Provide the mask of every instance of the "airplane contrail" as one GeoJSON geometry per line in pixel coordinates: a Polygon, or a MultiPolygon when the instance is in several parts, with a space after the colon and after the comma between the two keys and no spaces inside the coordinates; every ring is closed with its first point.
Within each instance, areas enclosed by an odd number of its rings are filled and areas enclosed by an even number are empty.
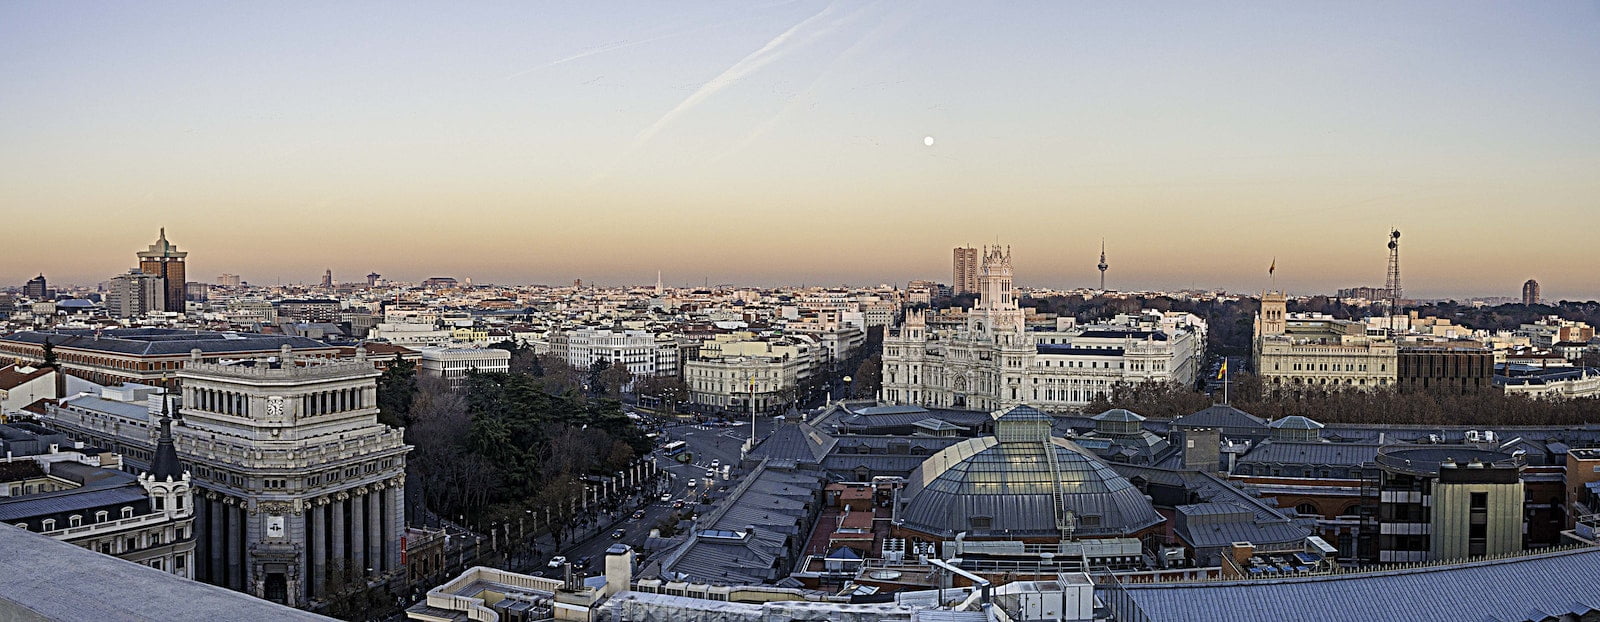
{"type": "MultiPolygon", "coordinates": [[[[633,142],[604,170],[591,179],[593,183],[606,176],[618,163],[644,146],[669,124],[705,100],[781,57],[788,51],[786,44],[799,33],[834,14],[837,4],[831,3],[823,10],[780,33],[760,48],[741,59],[720,74],[704,84],[655,122],[637,134],[633,142]]],[[[808,34],[808,40],[824,34],[849,20],[848,16],[827,25],[817,32],[808,34]]]]}
{"type": "MultiPolygon", "coordinates": [[[[610,43],[507,75],[503,80],[510,80],[534,72],[589,57],[648,44],[669,39],[681,37],[718,28],[750,19],[750,16],[691,27],[674,29],[668,32],[655,36],[637,40],[626,40],[610,43]]],[[[754,12],[759,12],[793,3],[799,0],[785,0],[775,3],[753,7],[754,12]]]]}

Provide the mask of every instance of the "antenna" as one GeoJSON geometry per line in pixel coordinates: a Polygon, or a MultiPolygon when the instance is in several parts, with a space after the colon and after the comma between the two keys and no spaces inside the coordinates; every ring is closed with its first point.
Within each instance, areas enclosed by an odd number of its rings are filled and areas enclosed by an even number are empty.
{"type": "Polygon", "coordinates": [[[1106,289],[1105,284],[1105,274],[1109,266],[1108,265],[1106,259],[1105,242],[1102,238],[1102,242],[1098,268],[1100,272],[1100,289],[1103,293],[1106,289]]]}
{"type": "MultiPolygon", "coordinates": [[[[1392,229],[1389,238],[1388,247],[1389,251],[1388,272],[1386,287],[1389,300],[1389,307],[1388,312],[1391,318],[1397,314],[1399,309],[1399,302],[1402,297],[1402,288],[1399,261],[1399,246],[1400,232],[1396,229],[1392,229]]],[[[1391,320],[1391,331],[1393,328],[1393,318],[1391,320]]]]}

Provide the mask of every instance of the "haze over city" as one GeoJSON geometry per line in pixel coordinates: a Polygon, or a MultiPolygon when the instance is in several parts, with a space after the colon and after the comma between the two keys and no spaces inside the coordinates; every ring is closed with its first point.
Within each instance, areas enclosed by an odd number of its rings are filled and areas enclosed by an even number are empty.
{"type": "Polygon", "coordinates": [[[315,281],[329,266],[344,280],[375,270],[400,280],[446,274],[497,283],[652,283],[659,269],[669,284],[898,283],[947,275],[950,246],[999,242],[1013,246],[1022,286],[1093,286],[1100,239],[1109,243],[1110,287],[1263,289],[1275,257],[1278,286],[1300,294],[1383,283],[1388,228],[1402,229],[1408,296],[1514,295],[1525,278],[1539,278],[1549,299],[1594,299],[1600,277],[1586,270],[1600,186],[1600,42],[1597,4],[1396,3],[1163,5],[830,3],[797,1],[583,6],[504,4],[462,11],[439,5],[9,3],[0,8],[0,198],[9,220],[0,281],[20,282],[43,270],[57,283],[95,283],[127,269],[126,253],[151,242],[159,225],[194,258],[191,275],[236,273],[255,283],[315,281]]]}

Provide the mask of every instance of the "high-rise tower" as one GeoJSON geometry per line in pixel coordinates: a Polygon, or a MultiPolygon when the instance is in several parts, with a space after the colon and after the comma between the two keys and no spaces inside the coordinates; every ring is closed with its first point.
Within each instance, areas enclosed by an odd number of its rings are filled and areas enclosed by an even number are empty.
{"type": "Polygon", "coordinates": [[[185,293],[186,283],[185,260],[187,252],[180,251],[165,238],[164,228],[162,228],[157,241],[146,250],[137,253],[140,271],[164,279],[162,290],[165,310],[182,312],[185,308],[185,293]]]}
{"type": "Polygon", "coordinates": [[[1388,272],[1386,287],[1389,300],[1389,312],[1391,316],[1397,313],[1399,308],[1399,302],[1403,296],[1400,274],[1399,259],[1399,248],[1398,241],[1401,233],[1397,230],[1392,230],[1388,244],[1389,251],[1388,272]]]}
{"type": "Polygon", "coordinates": [[[1105,249],[1105,243],[1102,239],[1102,247],[1101,249],[1099,263],[1097,267],[1100,272],[1100,291],[1105,291],[1105,275],[1108,268],[1105,249]]]}
{"type": "Polygon", "coordinates": [[[333,287],[333,275],[330,268],[325,270],[325,272],[322,278],[322,287],[333,287]]]}
{"type": "Polygon", "coordinates": [[[979,254],[978,249],[970,247],[958,247],[953,250],[953,261],[952,290],[955,295],[971,293],[978,293],[979,254]]]}
{"type": "Polygon", "coordinates": [[[1525,306],[1535,305],[1540,303],[1541,295],[1540,283],[1534,279],[1529,279],[1524,284],[1522,288],[1522,301],[1525,306]]]}

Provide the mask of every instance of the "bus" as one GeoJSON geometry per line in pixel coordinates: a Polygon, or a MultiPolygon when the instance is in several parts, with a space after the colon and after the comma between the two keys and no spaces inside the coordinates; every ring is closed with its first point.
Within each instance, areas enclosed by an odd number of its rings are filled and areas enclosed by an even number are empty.
{"type": "Polygon", "coordinates": [[[687,449],[687,445],[686,441],[673,441],[664,445],[663,448],[664,454],[668,456],[674,456],[683,452],[687,449]]]}

